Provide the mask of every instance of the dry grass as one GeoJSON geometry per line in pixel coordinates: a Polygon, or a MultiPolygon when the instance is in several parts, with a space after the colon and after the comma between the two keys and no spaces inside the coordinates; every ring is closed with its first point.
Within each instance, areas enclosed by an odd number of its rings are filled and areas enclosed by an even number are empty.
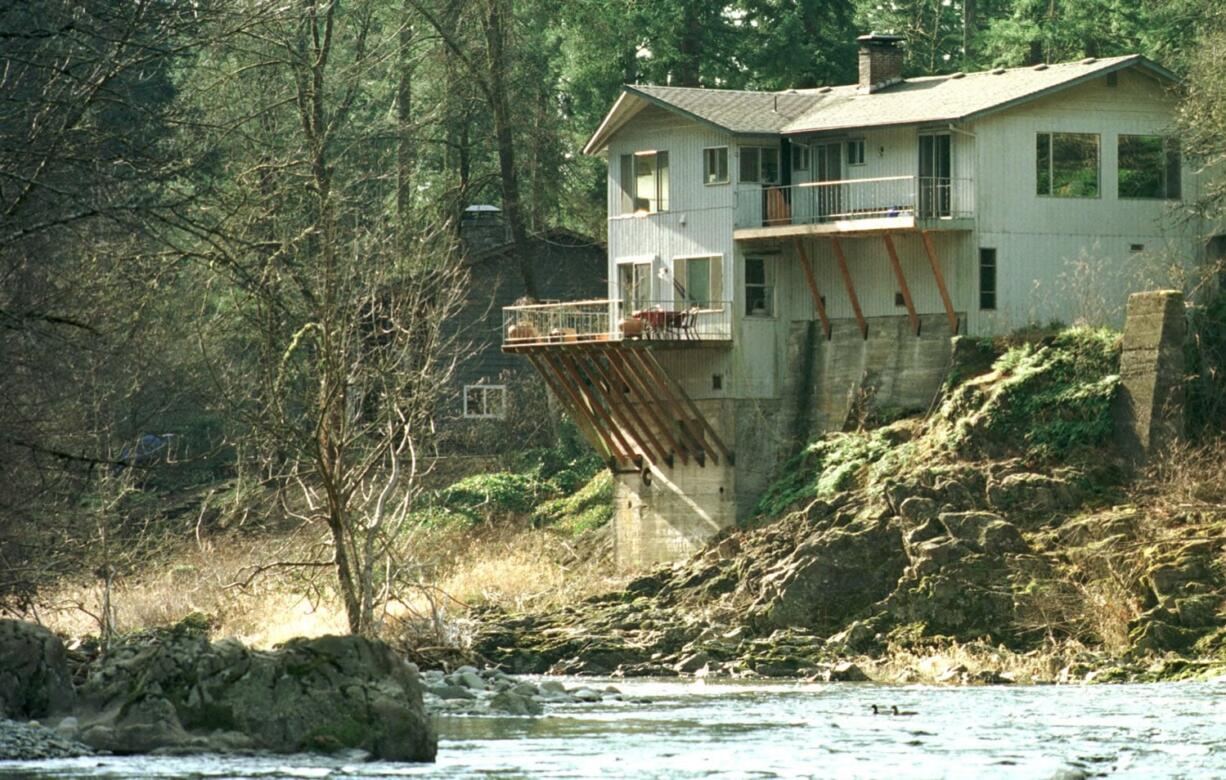
{"type": "MultiPolygon", "coordinates": [[[[331,589],[331,568],[271,568],[252,578],[252,572],[275,561],[319,559],[317,539],[302,532],[253,541],[250,537],[220,536],[178,547],[134,575],[116,581],[112,595],[118,633],[174,624],[193,612],[211,616],[218,636],[233,636],[255,647],[268,647],[294,637],[347,632],[344,612],[331,589]]],[[[458,633],[442,623],[461,621],[470,606],[495,605],[510,610],[554,606],[620,586],[626,580],[613,574],[606,543],[598,533],[576,541],[541,529],[453,528],[420,530],[405,542],[414,562],[397,599],[386,606],[388,632],[401,632],[407,621],[427,619],[434,624],[436,639],[454,640],[458,633]]],[[[98,634],[102,589],[96,582],[66,582],[46,597],[34,617],[65,636],[98,634]]]]}

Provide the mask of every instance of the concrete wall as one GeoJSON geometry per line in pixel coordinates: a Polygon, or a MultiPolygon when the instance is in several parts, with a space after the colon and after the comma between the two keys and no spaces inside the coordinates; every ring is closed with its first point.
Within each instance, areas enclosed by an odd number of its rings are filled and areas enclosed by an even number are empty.
{"type": "Polygon", "coordinates": [[[1132,294],[1128,299],[1121,360],[1121,385],[1114,408],[1117,436],[1126,453],[1140,460],[1176,441],[1184,433],[1183,404],[1184,350],[1187,328],[1183,294],[1177,291],[1165,290],[1132,294]]]}

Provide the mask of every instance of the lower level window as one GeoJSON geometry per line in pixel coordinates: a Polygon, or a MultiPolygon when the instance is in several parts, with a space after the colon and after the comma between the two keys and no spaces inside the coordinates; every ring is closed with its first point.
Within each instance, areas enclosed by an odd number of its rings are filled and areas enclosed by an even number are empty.
{"type": "Polygon", "coordinates": [[[996,270],[997,252],[995,248],[980,248],[979,253],[979,309],[984,310],[996,310],[996,270]]]}
{"type": "Polygon", "coordinates": [[[761,258],[745,258],[745,299],[746,303],[745,314],[751,316],[773,316],[774,291],[773,266],[768,260],[761,258]]]}
{"type": "Polygon", "coordinates": [[[502,385],[490,385],[478,384],[464,386],[464,407],[463,412],[465,418],[490,419],[505,419],[506,405],[506,387],[502,385]]]}

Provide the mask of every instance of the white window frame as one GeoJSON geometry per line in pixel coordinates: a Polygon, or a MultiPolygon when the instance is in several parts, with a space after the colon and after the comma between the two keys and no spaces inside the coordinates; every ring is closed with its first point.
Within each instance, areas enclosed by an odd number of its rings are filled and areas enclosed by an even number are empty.
{"type": "Polygon", "coordinates": [[[707,300],[710,306],[701,308],[702,311],[722,311],[725,299],[724,278],[724,254],[695,254],[675,257],[672,262],[673,279],[680,282],[682,286],[686,289],[687,297],[685,301],[677,300],[678,294],[674,286],[673,297],[677,306],[689,306],[691,300],[689,287],[687,278],[683,278],[683,274],[688,275],[688,266],[691,261],[710,261],[712,270],[708,278],[707,300]]]}
{"type": "Polygon", "coordinates": [[[866,164],[866,140],[861,138],[851,139],[846,141],[844,153],[848,167],[857,166],[862,166],[866,164]],[[858,161],[857,155],[853,154],[853,148],[858,150],[858,161]]]}
{"type": "Polygon", "coordinates": [[[463,416],[467,419],[505,419],[507,407],[507,386],[479,383],[463,385],[463,416]],[[496,391],[502,395],[501,413],[491,413],[487,411],[490,405],[488,399],[490,391],[496,391]],[[471,410],[469,406],[469,394],[471,390],[481,390],[481,410],[471,410]]]}
{"type": "Polygon", "coordinates": [[[755,318],[774,318],[776,314],[777,269],[774,262],[776,258],[769,256],[752,255],[744,257],[742,287],[745,298],[745,307],[744,316],[755,318]],[[762,288],[770,294],[762,296],[767,305],[763,313],[755,313],[748,308],[750,299],[749,292],[750,287],[762,288]],[[762,284],[750,284],[748,277],[748,265],[751,260],[763,262],[764,279],[762,284]]]}
{"type": "Polygon", "coordinates": [[[720,146],[704,147],[703,152],[703,181],[706,186],[716,186],[729,184],[731,180],[729,161],[730,157],[729,152],[729,147],[726,145],[720,146]],[[711,179],[708,164],[709,160],[708,155],[713,152],[717,153],[723,151],[723,177],[718,179],[718,154],[713,157],[716,164],[716,179],[711,179]]]}
{"type": "Polygon", "coordinates": [[[627,301],[627,291],[622,279],[623,268],[629,266],[647,266],[647,288],[644,303],[650,305],[657,300],[656,277],[658,255],[645,255],[620,258],[615,261],[617,279],[618,305],[624,308],[623,316],[628,316],[637,307],[626,305],[635,301],[627,301]]]}
{"type": "Polygon", "coordinates": [[[1120,200],[1149,201],[1165,201],[1178,202],[1183,200],[1183,155],[1177,138],[1159,133],[1119,133],[1116,137],[1116,175],[1117,195],[1120,200]],[[1156,196],[1150,195],[1124,195],[1120,187],[1120,178],[1123,173],[1121,148],[1126,138],[1133,139],[1155,138],[1161,140],[1162,168],[1161,174],[1162,194],[1156,196]],[[1172,185],[1169,176],[1172,153],[1175,157],[1178,178],[1174,183],[1175,194],[1171,195],[1172,185]]]}
{"type": "Polygon", "coordinates": [[[794,172],[801,172],[808,173],[810,169],[810,148],[808,144],[796,142],[791,143],[791,170],[794,172]]]}
{"type": "Polygon", "coordinates": [[[780,150],[778,146],[750,144],[745,144],[738,147],[738,181],[747,184],[778,185],[782,174],[780,163],[780,150]],[[776,164],[776,179],[772,181],[765,181],[763,174],[762,155],[764,151],[773,153],[776,164]],[[746,178],[742,175],[744,171],[743,161],[745,153],[752,152],[757,159],[755,165],[756,173],[754,178],[746,178]]]}

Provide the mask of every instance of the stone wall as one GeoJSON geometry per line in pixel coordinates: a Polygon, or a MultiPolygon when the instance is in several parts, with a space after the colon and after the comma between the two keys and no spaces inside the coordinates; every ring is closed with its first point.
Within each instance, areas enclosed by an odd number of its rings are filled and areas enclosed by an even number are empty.
{"type": "Polygon", "coordinates": [[[1121,384],[1114,410],[1117,439],[1128,455],[1139,460],[1175,441],[1183,432],[1183,401],[1184,350],[1187,328],[1183,294],[1178,291],[1162,290],[1131,294],[1128,298],[1121,361],[1121,384]]]}

